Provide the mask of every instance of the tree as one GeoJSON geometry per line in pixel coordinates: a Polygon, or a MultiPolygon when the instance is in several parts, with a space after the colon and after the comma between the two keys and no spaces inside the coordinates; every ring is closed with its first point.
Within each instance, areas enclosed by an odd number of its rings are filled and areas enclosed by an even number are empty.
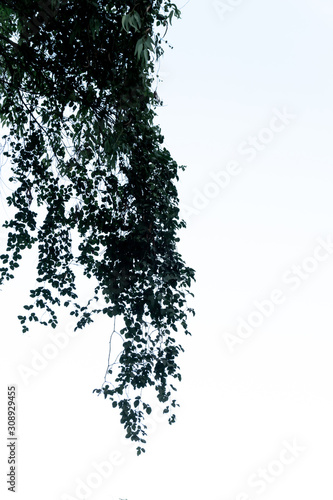
{"type": "MultiPolygon", "coordinates": [[[[151,413],[151,406],[141,399],[142,388],[153,387],[167,414],[178,405],[172,397],[173,386],[169,381],[182,379],[175,359],[183,349],[174,337],[180,326],[188,335],[187,317],[195,312],[186,304],[195,271],[187,266],[177,251],[178,231],[186,225],[179,217],[178,195],[175,183],[180,168],[163,145],[164,138],[154,120],[159,99],[154,88],[156,62],[163,53],[164,35],[173,17],[180,17],[179,8],[168,0],[79,0],[4,0],[0,7],[0,81],[1,123],[9,130],[2,136],[9,146],[6,155],[10,158],[12,193],[6,200],[15,211],[15,216],[4,224],[8,231],[7,250],[1,257],[0,283],[11,280],[25,250],[38,246],[37,285],[30,293],[31,303],[24,306],[25,313],[19,316],[24,333],[28,330],[28,322],[35,321],[54,328],[58,325],[58,309],[64,305],[77,320],[77,328],[82,328],[93,321],[96,314],[103,314],[111,318],[121,317],[124,325],[120,331],[122,350],[114,362],[109,361],[107,372],[114,380],[93,391],[110,399],[113,407],[118,407],[127,438],[145,444],[144,415],[151,413]],[[82,303],[76,286],[78,266],[93,285],[90,301],[82,303]]],[[[168,423],[176,421],[173,413],[168,423]]],[[[145,449],[138,445],[138,455],[145,449]]]]}

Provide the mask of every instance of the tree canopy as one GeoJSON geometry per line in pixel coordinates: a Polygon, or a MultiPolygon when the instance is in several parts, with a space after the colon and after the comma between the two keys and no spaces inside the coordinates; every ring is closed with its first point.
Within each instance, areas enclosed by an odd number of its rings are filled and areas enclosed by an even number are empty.
{"type": "Polygon", "coordinates": [[[5,155],[10,159],[12,192],[6,200],[15,211],[15,216],[3,224],[8,231],[7,249],[1,256],[0,284],[12,279],[26,249],[38,247],[37,284],[30,292],[31,301],[19,317],[24,332],[28,330],[29,321],[36,321],[53,328],[57,327],[59,310],[64,306],[77,321],[77,328],[82,328],[93,321],[96,314],[122,318],[124,326],[120,331],[122,350],[114,362],[109,361],[107,372],[114,378],[95,391],[110,399],[114,407],[118,407],[127,437],[138,442],[138,455],[143,450],[145,432],[144,415],[151,413],[151,406],[141,398],[142,388],[154,387],[171,424],[175,419],[174,408],[178,405],[172,394],[176,387],[170,383],[181,378],[176,359],[183,348],[175,338],[181,327],[188,335],[187,315],[195,312],[188,306],[187,299],[195,270],[188,268],[177,250],[178,231],[186,226],[179,216],[177,184],[180,168],[165,146],[160,128],[154,122],[159,99],[156,93],[156,63],[163,52],[164,36],[173,17],[180,17],[179,8],[168,0],[62,0],[5,0],[0,2],[0,121],[5,130],[3,138],[8,146],[5,155]],[[82,303],[77,286],[77,268],[94,284],[89,301],[82,303]]]}

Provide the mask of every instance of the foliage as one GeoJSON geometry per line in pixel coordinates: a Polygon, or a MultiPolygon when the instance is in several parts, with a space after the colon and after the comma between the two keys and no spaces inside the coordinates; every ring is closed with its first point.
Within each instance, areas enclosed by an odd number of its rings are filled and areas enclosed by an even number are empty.
{"type": "MultiPolygon", "coordinates": [[[[158,98],[153,88],[156,62],[163,52],[163,36],[173,16],[180,17],[179,9],[168,0],[94,0],[67,1],[7,0],[0,4],[0,84],[1,122],[9,131],[3,136],[10,148],[7,153],[12,165],[11,183],[13,191],[6,201],[15,209],[15,216],[3,225],[9,230],[6,253],[2,255],[1,282],[12,279],[25,250],[38,246],[37,285],[30,293],[31,303],[25,306],[26,313],[19,317],[24,332],[28,330],[28,321],[36,321],[54,328],[58,325],[57,309],[64,305],[77,320],[77,328],[84,328],[99,312],[111,318],[121,316],[125,326],[120,332],[123,342],[115,382],[94,391],[112,399],[112,405],[119,408],[122,422],[130,439],[143,443],[145,434],[144,415],[151,413],[151,406],[141,400],[141,389],[151,386],[156,389],[158,400],[164,404],[166,413],[178,404],[171,397],[170,378],[182,380],[175,357],[183,350],[174,337],[180,325],[187,335],[187,315],[194,312],[185,301],[195,272],[186,266],[177,250],[177,232],[186,225],[179,217],[178,196],[175,184],[180,168],[164,146],[160,129],[154,122],[158,98]],[[94,292],[87,303],[80,302],[76,285],[77,265],[94,284],[94,292]],[[138,396],[129,397],[129,388],[138,396]]],[[[176,419],[174,413],[169,419],[170,424],[176,419]]],[[[145,450],[138,445],[138,453],[145,450]]]]}

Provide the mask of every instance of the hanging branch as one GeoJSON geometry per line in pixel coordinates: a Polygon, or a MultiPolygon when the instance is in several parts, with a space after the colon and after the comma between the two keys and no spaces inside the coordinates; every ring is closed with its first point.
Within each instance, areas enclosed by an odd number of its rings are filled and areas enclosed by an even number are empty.
{"type": "MultiPolygon", "coordinates": [[[[187,316],[194,313],[186,301],[195,272],[185,264],[177,250],[178,231],[186,225],[179,217],[177,185],[179,170],[185,169],[175,162],[165,147],[160,129],[154,122],[158,100],[153,86],[155,65],[163,53],[163,40],[158,28],[166,29],[173,16],[180,17],[180,10],[168,0],[113,1],[71,0],[57,4],[54,14],[32,31],[23,26],[34,18],[41,8],[41,1],[16,0],[0,7],[0,64],[2,76],[0,83],[0,122],[10,130],[4,137],[10,148],[5,154],[11,160],[13,193],[6,200],[16,211],[15,216],[3,225],[9,230],[6,252],[1,257],[0,284],[12,279],[26,249],[38,246],[37,285],[30,293],[32,302],[24,306],[25,312],[19,316],[23,331],[27,331],[29,322],[36,321],[53,328],[58,325],[58,309],[65,306],[77,321],[77,329],[92,323],[97,313],[111,318],[120,317],[125,326],[119,331],[123,342],[112,383],[104,384],[96,392],[110,399],[114,408],[118,407],[127,437],[142,444],[145,434],[144,415],[151,413],[151,406],[141,398],[143,388],[153,387],[167,414],[178,405],[171,395],[176,388],[169,381],[182,379],[175,359],[183,349],[176,339],[181,327],[188,335],[187,316]],[[95,288],[87,304],[81,302],[76,286],[78,266],[95,288]]],[[[175,414],[170,414],[169,423],[175,422],[175,414]]],[[[140,444],[138,453],[145,451],[140,444]]]]}

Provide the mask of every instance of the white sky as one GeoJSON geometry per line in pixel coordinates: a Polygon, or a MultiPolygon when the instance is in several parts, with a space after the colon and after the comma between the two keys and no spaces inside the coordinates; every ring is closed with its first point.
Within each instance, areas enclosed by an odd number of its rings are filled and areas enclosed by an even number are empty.
{"type": "Polygon", "coordinates": [[[157,90],[165,105],[158,115],[167,146],[176,160],[188,166],[179,183],[182,212],[188,223],[179,248],[188,265],[196,269],[195,300],[196,317],[191,322],[192,337],[182,340],[187,352],[180,359],[183,377],[178,393],[179,407],[177,423],[171,426],[162,422],[156,406],[144,457],[136,457],[129,442],[123,444],[123,429],[110,402],[91,394],[92,389],[99,386],[105,374],[110,324],[103,320],[71,338],[69,321],[64,319],[58,330],[67,346],[54,352],[52,333],[37,327],[23,337],[16,318],[31,283],[27,282],[35,257],[28,257],[16,280],[4,287],[1,296],[1,441],[1,488],[6,496],[6,386],[18,385],[18,481],[17,500],[69,500],[84,498],[95,500],[201,500],[310,499],[332,497],[333,399],[332,331],[333,273],[333,196],[332,120],[333,104],[333,4],[328,0],[226,0],[221,2],[190,0],[167,36],[174,49],[166,52],[161,67],[162,82],[157,90]],[[95,470],[102,462],[114,463],[113,472],[103,479],[95,470]],[[36,355],[55,356],[36,367],[36,355]],[[230,183],[218,186],[213,178],[227,179],[230,183]],[[23,377],[22,366],[35,371],[23,377]],[[258,310],[266,306],[266,319],[258,310]],[[255,326],[243,326],[248,319],[255,326]],[[287,449],[294,445],[294,455],[287,449]],[[246,143],[256,140],[255,147],[246,143]]]}

